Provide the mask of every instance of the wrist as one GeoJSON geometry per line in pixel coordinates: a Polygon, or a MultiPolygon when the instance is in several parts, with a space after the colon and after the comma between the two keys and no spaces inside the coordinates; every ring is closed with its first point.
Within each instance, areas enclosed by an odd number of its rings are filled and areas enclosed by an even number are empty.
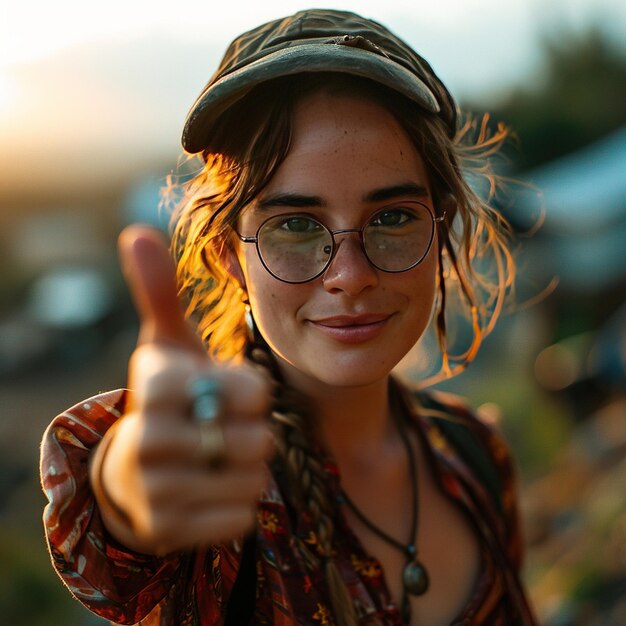
{"type": "Polygon", "coordinates": [[[106,484],[104,471],[108,453],[121,419],[112,425],[92,452],[90,459],[89,472],[90,485],[101,517],[105,527],[116,540],[129,548],[134,549],[132,522],[126,512],[114,501],[106,484]]]}

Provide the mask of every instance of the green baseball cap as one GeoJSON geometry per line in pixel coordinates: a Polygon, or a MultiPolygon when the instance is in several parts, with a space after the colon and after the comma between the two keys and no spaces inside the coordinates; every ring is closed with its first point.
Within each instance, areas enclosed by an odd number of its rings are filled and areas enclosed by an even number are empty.
{"type": "Polygon", "coordinates": [[[330,72],[345,73],[370,79],[402,94],[415,102],[426,111],[439,115],[445,123],[450,137],[456,133],[457,111],[453,98],[427,62],[403,41],[380,24],[351,12],[319,9],[298,12],[291,16],[266,23],[239,36],[229,46],[219,67],[191,108],[186,119],[182,135],[182,147],[189,153],[201,152],[208,145],[212,127],[222,113],[258,85],[276,78],[310,72],[330,72]]]}

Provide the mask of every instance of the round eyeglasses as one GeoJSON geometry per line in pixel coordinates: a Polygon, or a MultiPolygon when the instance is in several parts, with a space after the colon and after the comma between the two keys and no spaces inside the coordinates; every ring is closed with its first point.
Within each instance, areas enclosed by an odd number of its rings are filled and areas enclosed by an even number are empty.
{"type": "Polygon", "coordinates": [[[263,265],[270,274],[283,282],[296,284],[311,281],[324,273],[332,261],[338,247],[337,236],[358,232],[362,250],[369,262],[379,270],[392,273],[408,271],[418,265],[428,254],[434,238],[435,224],[444,220],[446,215],[435,216],[427,206],[419,202],[411,201],[378,210],[360,229],[344,229],[332,231],[319,220],[308,215],[299,213],[283,214],[270,217],[259,226],[255,236],[244,236],[237,233],[243,243],[255,243],[258,255],[263,265]]]}

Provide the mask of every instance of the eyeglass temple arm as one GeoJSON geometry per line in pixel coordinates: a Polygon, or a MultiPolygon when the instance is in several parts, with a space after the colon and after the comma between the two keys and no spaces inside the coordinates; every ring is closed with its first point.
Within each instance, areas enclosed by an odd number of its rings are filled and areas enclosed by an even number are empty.
{"type": "Polygon", "coordinates": [[[237,234],[237,235],[242,242],[247,243],[257,243],[257,237],[255,236],[245,236],[238,233],[237,234]]]}

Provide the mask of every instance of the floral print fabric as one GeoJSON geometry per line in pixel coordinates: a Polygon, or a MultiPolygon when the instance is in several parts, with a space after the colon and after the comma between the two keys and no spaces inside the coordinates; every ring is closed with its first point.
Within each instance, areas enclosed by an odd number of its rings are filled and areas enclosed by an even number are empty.
{"type": "MultiPolygon", "coordinates": [[[[151,626],[220,626],[241,562],[241,541],[163,558],[135,553],[116,542],[106,531],[91,493],[88,476],[88,455],[107,430],[122,415],[128,391],[116,391],[99,395],[70,409],[55,418],[44,435],[41,459],[41,482],[49,502],[44,511],[44,524],[53,564],[72,594],[92,611],[115,623],[151,626]]],[[[522,552],[512,468],[507,447],[497,430],[481,421],[463,405],[447,397],[422,393],[414,396],[403,390],[401,395],[411,425],[421,438],[441,489],[467,511],[478,527],[481,542],[483,566],[473,594],[452,626],[532,626],[536,625],[519,580],[522,552]],[[436,423],[442,415],[463,424],[483,446],[484,452],[497,472],[502,490],[498,504],[436,423]]],[[[316,534],[307,516],[290,505],[280,472],[268,470],[266,486],[258,501],[256,536],[256,600],[253,625],[272,624],[278,626],[334,626],[321,568],[305,566],[303,549],[316,556],[316,534]]],[[[379,562],[365,552],[337,507],[336,528],[337,564],[354,600],[360,626],[400,626],[402,622],[398,608],[392,603],[379,562]]],[[[332,459],[324,464],[331,491],[340,499],[340,477],[332,459]]]]}

